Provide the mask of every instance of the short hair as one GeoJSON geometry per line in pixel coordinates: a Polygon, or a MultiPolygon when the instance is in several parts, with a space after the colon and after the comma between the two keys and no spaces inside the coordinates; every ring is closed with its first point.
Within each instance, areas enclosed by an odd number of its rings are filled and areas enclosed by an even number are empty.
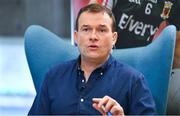
{"type": "Polygon", "coordinates": [[[107,13],[112,20],[112,32],[116,31],[116,23],[115,18],[111,10],[104,6],[102,6],[98,4],[91,4],[89,5],[88,5],[80,9],[80,11],[78,13],[76,20],[75,28],[78,32],[78,28],[79,22],[78,21],[80,16],[83,12],[98,13],[103,12],[107,13]]]}

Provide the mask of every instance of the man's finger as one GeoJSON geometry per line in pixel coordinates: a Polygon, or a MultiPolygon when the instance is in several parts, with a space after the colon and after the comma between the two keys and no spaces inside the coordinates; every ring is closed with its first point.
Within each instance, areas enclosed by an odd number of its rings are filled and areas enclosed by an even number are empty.
{"type": "Polygon", "coordinates": [[[104,109],[103,108],[99,108],[97,103],[93,103],[93,105],[91,105],[103,115],[107,114],[106,113],[104,109]]]}
{"type": "Polygon", "coordinates": [[[94,98],[91,100],[95,103],[99,103],[102,98],[94,98]]]}

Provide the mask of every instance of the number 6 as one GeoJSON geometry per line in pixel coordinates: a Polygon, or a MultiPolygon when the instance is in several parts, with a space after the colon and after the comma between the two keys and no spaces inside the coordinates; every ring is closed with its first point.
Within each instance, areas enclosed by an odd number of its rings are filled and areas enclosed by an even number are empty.
{"type": "Polygon", "coordinates": [[[153,7],[151,3],[148,3],[146,6],[145,10],[145,14],[149,15],[151,12],[152,7],[153,7]]]}

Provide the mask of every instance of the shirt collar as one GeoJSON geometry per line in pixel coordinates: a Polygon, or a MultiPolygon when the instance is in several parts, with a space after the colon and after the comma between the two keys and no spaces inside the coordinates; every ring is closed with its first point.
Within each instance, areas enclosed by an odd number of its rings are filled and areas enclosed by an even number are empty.
{"type": "MultiPolygon", "coordinates": [[[[94,70],[98,70],[98,69],[102,71],[104,71],[109,68],[113,61],[113,58],[111,54],[110,55],[107,61],[101,66],[94,70]]],[[[79,54],[79,57],[77,59],[77,69],[78,71],[82,71],[80,65],[81,58],[79,54]]]]}

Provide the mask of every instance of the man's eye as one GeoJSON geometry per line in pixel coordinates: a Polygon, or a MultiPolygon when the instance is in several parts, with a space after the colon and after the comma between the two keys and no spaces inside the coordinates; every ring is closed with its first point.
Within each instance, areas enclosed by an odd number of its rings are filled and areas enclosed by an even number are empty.
{"type": "Polygon", "coordinates": [[[88,28],[85,28],[81,30],[87,32],[89,29],[88,28]]]}
{"type": "Polygon", "coordinates": [[[103,32],[107,31],[104,29],[100,29],[99,31],[103,33],[103,32]]]}
{"type": "Polygon", "coordinates": [[[102,29],[102,30],[99,31],[104,32],[106,31],[102,29]]]}

